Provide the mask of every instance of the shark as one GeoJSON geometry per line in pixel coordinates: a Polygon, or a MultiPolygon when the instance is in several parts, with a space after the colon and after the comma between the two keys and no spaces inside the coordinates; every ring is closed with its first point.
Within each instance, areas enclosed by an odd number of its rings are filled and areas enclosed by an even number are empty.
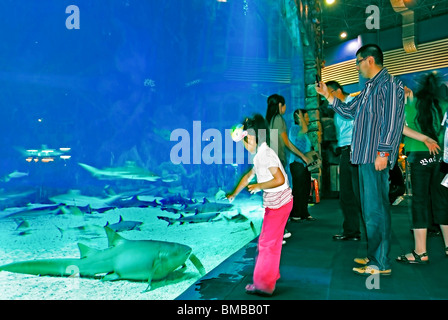
{"type": "Polygon", "coordinates": [[[148,201],[140,200],[137,195],[135,195],[130,198],[123,197],[123,198],[116,199],[110,202],[109,203],[119,208],[136,207],[142,207],[140,208],[149,207],[156,207],[160,205],[157,201],[158,200],[148,201]]]}
{"type": "Polygon", "coordinates": [[[24,177],[29,176],[29,173],[21,172],[20,172],[16,170],[11,173],[8,174],[1,178],[0,179],[1,182],[8,182],[12,179],[20,178],[24,177]]]}
{"type": "Polygon", "coordinates": [[[182,211],[188,213],[196,213],[194,214],[203,213],[218,212],[229,211],[233,210],[234,206],[234,205],[230,204],[215,202],[210,202],[208,199],[204,198],[202,202],[191,205],[186,205],[188,206],[184,207],[182,211]]]}
{"type": "Polygon", "coordinates": [[[196,203],[196,200],[190,198],[190,199],[182,197],[180,194],[176,194],[178,195],[172,195],[168,197],[164,197],[164,198],[160,200],[160,204],[165,206],[176,205],[181,205],[185,206],[196,203]]]}
{"type": "Polygon", "coordinates": [[[5,192],[4,188],[0,189],[0,210],[3,210],[2,211],[7,208],[25,206],[29,203],[35,198],[36,190],[29,190],[21,192],[16,192],[12,191],[10,192],[6,192],[5,192]]]}
{"type": "Polygon", "coordinates": [[[15,230],[16,235],[21,236],[27,235],[31,233],[30,225],[29,225],[28,221],[22,219],[16,221],[17,225],[16,229],[15,230]]]}
{"type": "Polygon", "coordinates": [[[120,216],[119,221],[119,222],[113,224],[109,224],[109,222],[107,222],[106,226],[110,228],[116,232],[135,230],[141,231],[139,227],[143,224],[143,222],[137,221],[123,220],[122,216],[120,216]]]}
{"type": "Polygon", "coordinates": [[[57,204],[62,204],[68,206],[75,206],[79,208],[87,208],[90,212],[95,211],[101,211],[110,210],[116,207],[110,204],[123,196],[119,195],[115,195],[109,196],[105,198],[101,198],[92,196],[83,195],[80,190],[72,189],[65,194],[61,194],[50,197],[49,198],[50,201],[57,204]]]}
{"type": "Polygon", "coordinates": [[[104,227],[97,225],[89,224],[85,224],[87,225],[84,225],[73,227],[63,229],[55,225],[55,226],[59,231],[61,234],[61,239],[63,238],[65,233],[73,231],[77,232],[81,232],[85,235],[89,235],[90,236],[89,240],[90,240],[94,237],[96,238],[101,236],[101,235],[104,231],[104,227]]]}
{"type": "Polygon", "coordinates": [[[221,212],[225,211],[229,211],[233,210],[233,204],[228,204],[215,202],[211,202],[205,198],[204,198],[202,202],[188,205],[183,205],[183,207],[177,208],[162,206],[161,210],[169,211],[175,213],[180,214],[180,218],[172,218],[164,216],[158,216],[158,218],[167,222],[169,226],[177,222],[179,222],[181,225],[187,223],[192,223],[209,222],[215,220],[219,216],[221,212]]]}
{"type": "Polygon", "coordinates": [[[248,221],[248,218],[245,216],[239,211],[238,214],[231,217],[228,217],[224,216],[225,220],[227,220],[229,223],[230,221],[239,223],[240,222],[244,222],[248,221]]]}
{"type": "Polygon", "coordinates": [[[99,179],[106,179],[110,180],[119,179],[144,180],[152,182],[156,181],[160,179],[160,177],[146,170],[139,167],[133,162],[129,161],[124,167],[115,167],[100,169],[94,167],[83,163],[78,163],[80,166],[89,172],[95,177],[99,179]]]}
{"type": "Polygon", "coordinates": [[[2,217],[7,218],[21,217],[28,216],[32,216],[47,215],[54,214],[56,215],[61,213],[61,205],[53,205],[41,204],[43,205],[35,206],[29,206],[22,208],[18,208],[18,210],[9,211],[5,211],[9,213],[8,214],[2,217]]]}
{"type": "Polygon", "coordinates": [[[171,225],[176,223],[177,222],[181,225],[185,224],[186,223],[193,223],[210,222],[217,218],[220,214],[220,212],[209,212],[207,213],[197,213],[193,215],[188,215],[188,216],[181,213],[179,218],[172,218],[164,216],[157,216],[158,219],[168,222],[168,226],[172,226],[171,225]]]}
{"type": "Polygon", "coordinates": [[[95,249],[79,243],[80,259],[71,258],[45,259],[17,262],[0,266],[0,271],[45,276],[73,277],[75,271],[80,277],[95,278],[100,278],[104,281],[129,280],[134,281],[145,281],[149,284],[144,292],[151,291],[151,281],[163,280],[172,272],[186,269],[186,262],[188,258],[199,272],[201,276],[205,275],[205,269],[200,261],[192,252],[192,248],[186,245],[178,243],[152,240],[127,240],[108,227],[104,227],[108,240],[108,248],[101,250],[95,249]]]}

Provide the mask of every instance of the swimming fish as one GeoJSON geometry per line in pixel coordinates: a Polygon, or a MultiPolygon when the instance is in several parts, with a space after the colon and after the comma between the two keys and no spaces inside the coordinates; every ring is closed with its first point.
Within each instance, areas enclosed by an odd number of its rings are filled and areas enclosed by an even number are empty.
{"type": "Polygon", "coordinates": [[[208,222],[212,221],[219,216],[220,212],[211,212],[207,213],[195,213],[197,214],[187,216],[181,213],[179,218],[171,218],[163,216],[158,216],[157,218],[165,221],[168,222],[168,226],[169,226],[176,223],[180,223],[180,225],[182,225],[186,223],[197,223],[208,222]]]}
{"type": "Polygon", "coordinates": [[[143,180],[152,182],[156,181],[160,179],[160,177],[146,170],[136,166],[133,162],[128,162],[126,166],[122,167],[117,167],[101,169],[96,168],[87,164],[79,163],[78,164],[92,174],[96,178],[109,180],[120,179],[143,180]]]}
{"type": "Polygon", "coordinates": [[[141,231],[139,227],[143,224],[143,222],[137,221],[128,221],[123,220],[122,216],[120,216],[119,222],[113,224],[109,224],[109,222],[107,222],[106,227],[108,227],[114,231],[117,232],[136,230],[141,231]]]}
{"type": "Polygon", "coordinates": [[[186,267],[185,263],[188,258],[198,270],[201,276],[205,275],[205,269],[200,261],[192,252],[192,248],[183,244],[170,242],[147,240],[127,240],[106,226],[109,247],[103,250],[92,249],[80,243],[78,245],[80,252],[80,258],[46,259],[16,262],[0,266],[0,271],[4,271],[44,276],[55,276],[72,277],[77,274],[82,277],[94,278],[103,275],[102,280],[107,281],[124,280],[147,281],[148,285],[144,292],[149,291],[153,280],[161,280],[180,267],[183,271],[186,267]]]}

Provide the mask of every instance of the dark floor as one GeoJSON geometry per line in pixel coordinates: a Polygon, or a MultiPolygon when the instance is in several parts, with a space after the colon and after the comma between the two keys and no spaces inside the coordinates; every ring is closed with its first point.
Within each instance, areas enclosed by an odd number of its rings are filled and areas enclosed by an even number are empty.
{"type": "Polygon", "coordinates": [[[429,265],[403,265],[396,262],[394,258],[413,249],[413,238],[409,228],[409,216],[410,198],[407,198],[397,206],[391,206],[392,218],[392,242],[391,257],[393,261],[392,275],[388,277],[368,278],[354,274],[352,270],[356,265],[352,259],[356,257],[364,257],[366,253],[366,242],[364,234],[360,242],[342,242],[333,240],[332,236],[341,231],[342,216],[337,199],[324,200],[310,208],[310,213],[318,220],[298,223],[289,223],[287,228],[293,235],[283,247],[280,271],[282,277],[277,283],[277,287],[273,296],[269,298],[258,297],[246,294],[244,289],[247,283],[251,284],[257,238],[232,256],[193,285],[176,299],[181,300],[323,300],[368,300],[372,299],[387,300],[433,300],[448,299],[448,259],[445,255],[442,236],[428,237],[428,252],[430,261],[429,265]]]}

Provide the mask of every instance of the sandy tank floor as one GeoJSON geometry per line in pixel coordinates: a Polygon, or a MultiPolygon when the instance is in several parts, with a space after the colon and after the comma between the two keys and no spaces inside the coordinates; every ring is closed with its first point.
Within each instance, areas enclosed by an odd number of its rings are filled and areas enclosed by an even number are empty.
{"type": "MultiPolygon", "coordinates": [[[[169,227],[167,222],[156,218],[160,216],[176,218],[180,215],[163,211],[159,207],[135,208],[119,208],[100,213],[96,212],[84,215],[62,214],[34,214],[7,217],[8,211],[0,212],[0,265],[21,261],[52,258],[79,258],[78,241],[96,249],[107,249],[107,238],[103,227],[107,222],[114,223],[119,221],[120,215],[125,220],[140,221],[144,223],[139,230],[124,231],[119,234],[129,240],[157,240],[181,243],[190,246],[205,268],[206,272],[209,272],[227,258],[256,237],[250,225],[251,220],[254,225],[256,232],[260,231],[264,211],[261,206],[261,197],[257,196],[243,197],[234,201],[232,211],[222,212],[215,221],[181,225],[177,223],[169,227]],[[224,216],[231,218],[239,213],[237,209],[250,220],[241,222],[228,221],[224,216]],[[22,221],[26,221],[27,227],[16,228],[22,221]],[[76,227],[86,226],[82,231],[76,227]]],[[[162,281],[153,281],[151,291],[143,293],[148,284],[144,282],[134,282],[125,280],[111,281],[78,277],[68,278],[30,275],[5,272],[0,272],[0,299],[7,300],[173,300],[201,277],[198,271],[188,259],[185,272],[175,271],[162,281]]],[[[142,195],[141,200],[151,201],[158,198],[142,195]]]]}

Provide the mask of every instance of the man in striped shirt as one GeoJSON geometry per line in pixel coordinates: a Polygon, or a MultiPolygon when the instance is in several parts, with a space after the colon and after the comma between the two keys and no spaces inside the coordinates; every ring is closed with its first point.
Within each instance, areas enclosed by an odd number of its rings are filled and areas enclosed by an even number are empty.
{"type": "Polygon", "coordinates": [[[359,175],[361,205],[366,228],[368,245],[366,258],[356,258],[354,261],[365,266],[352,269],[356,273],[364,275],[376,274],[391,275],[391,263],[389,258],[391,239],[391,222],[389,196],[389,168],[393,167],[396,161],[404,124],[404,86],[402,82],[390,74],[383,66],[383,53],[377,45],[370,44],[361,47],[356,54],[356,68],[361,76],[368,79],[364,88],[358,96],[349,103],[344,103],[330,94],[326,85],[322,81],[316,87],[316,91],[327,99],[330,106],[339,114],[348,119],[354,119],[354,126],[351,147],[351,162],[358,165],[359,175]]]}

